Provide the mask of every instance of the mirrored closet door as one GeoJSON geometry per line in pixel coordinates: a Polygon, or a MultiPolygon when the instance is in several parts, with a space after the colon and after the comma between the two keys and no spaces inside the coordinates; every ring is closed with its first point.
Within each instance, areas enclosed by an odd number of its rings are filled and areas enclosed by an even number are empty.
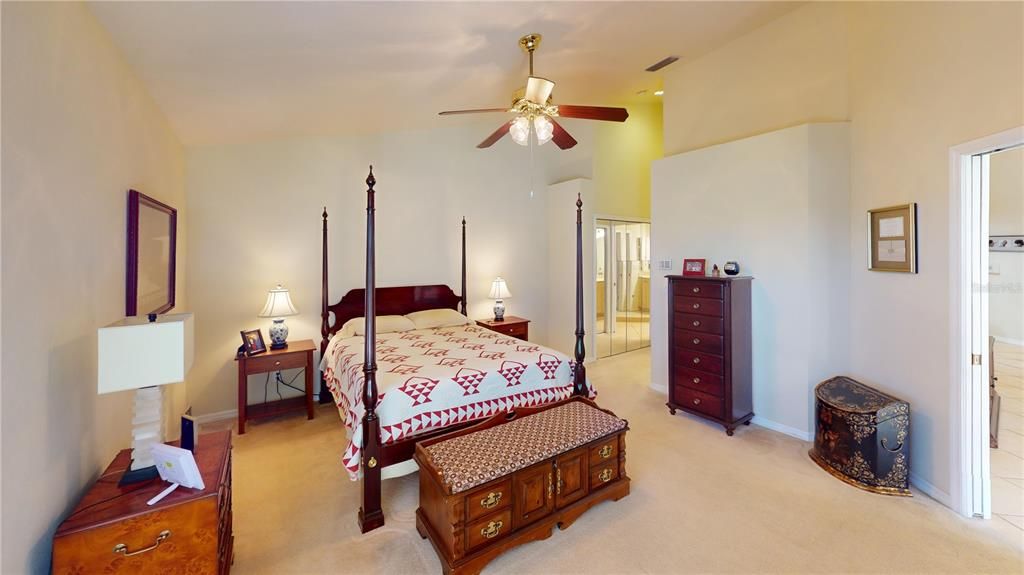
{"type": "Polygon", "coordinates": [[[634,222],[613,220],[597,220],[595,228],[596,310],[596,345],[599,358],[647,347],[650,343],[649,313],[650,289],[650,224],[645,222],[634,222]]]}

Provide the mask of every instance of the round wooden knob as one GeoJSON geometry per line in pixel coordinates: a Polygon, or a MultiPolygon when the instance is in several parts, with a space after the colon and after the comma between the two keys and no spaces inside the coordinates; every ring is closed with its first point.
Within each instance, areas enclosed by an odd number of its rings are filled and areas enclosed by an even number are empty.
{"type": "Polygon", "coordinates": [[[693,404],[695,405],[699,405],[701,402],[702,401],[698,398],[694,398],[693,400],[693,404]]]}

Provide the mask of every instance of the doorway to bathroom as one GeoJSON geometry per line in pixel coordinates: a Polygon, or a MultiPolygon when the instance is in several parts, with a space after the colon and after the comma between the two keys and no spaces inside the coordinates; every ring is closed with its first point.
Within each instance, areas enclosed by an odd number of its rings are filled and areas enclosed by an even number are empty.
{"type": "Polygon", "coordinates": [[[595,303],[596,321],[595,325],[597,358],[601,358],[650,346],[650,222],[632,221],[598,218],[595,223],[595,268],[596,272],[595,303]]]}

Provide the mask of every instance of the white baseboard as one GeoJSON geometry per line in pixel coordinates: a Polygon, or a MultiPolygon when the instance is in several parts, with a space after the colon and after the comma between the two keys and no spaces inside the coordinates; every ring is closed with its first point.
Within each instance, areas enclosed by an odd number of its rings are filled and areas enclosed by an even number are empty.
{"type": "Polygon", "coordinates": [[[652,381],[649,385],[650,389],[651,389],[659,393],[667,396],[668,392],[668,387],[666,383],[664,386],[652,381]]]}
{"type": "Polygon", "coordinates": [[[813,437],[811,433],[772,421],[756,415],[750,422],[751,423],[798,439],[802,441],[808,442],[812,441],[813,437]]]}
{"type": "Polygon", "coordinates": [[[952,500],[951,496],[947,493],[939,489],[912,471],[909,476],[911,485],[928,496],[949,508],[953,509],[952,500]]]}
{"type": "Polygon", "coordinates": [[[1020,340],[998,336],[993,335],[994,339],[999,342],[1017,346],[1024,347],[1024,340],[1020,340]]]}
{"type": "Polygon", "coordinates": [[[200,425],[224,420],[235,419],[238,417],[238,409],[231,409],[223,411],[194,416],[195,421],[200,425]]]}

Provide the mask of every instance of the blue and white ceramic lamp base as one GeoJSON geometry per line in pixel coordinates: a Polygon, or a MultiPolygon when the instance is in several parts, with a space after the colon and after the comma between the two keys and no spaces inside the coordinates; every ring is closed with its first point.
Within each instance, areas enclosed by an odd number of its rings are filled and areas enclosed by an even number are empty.
{"type": "Polygon", "coordinates": [[[283,317],[278,319],[274,319],[269,331],[271,342],[271,349],[283,349],[287,347],[287,339],[289,331],[287,326],[285,323],[283,317]]]}

